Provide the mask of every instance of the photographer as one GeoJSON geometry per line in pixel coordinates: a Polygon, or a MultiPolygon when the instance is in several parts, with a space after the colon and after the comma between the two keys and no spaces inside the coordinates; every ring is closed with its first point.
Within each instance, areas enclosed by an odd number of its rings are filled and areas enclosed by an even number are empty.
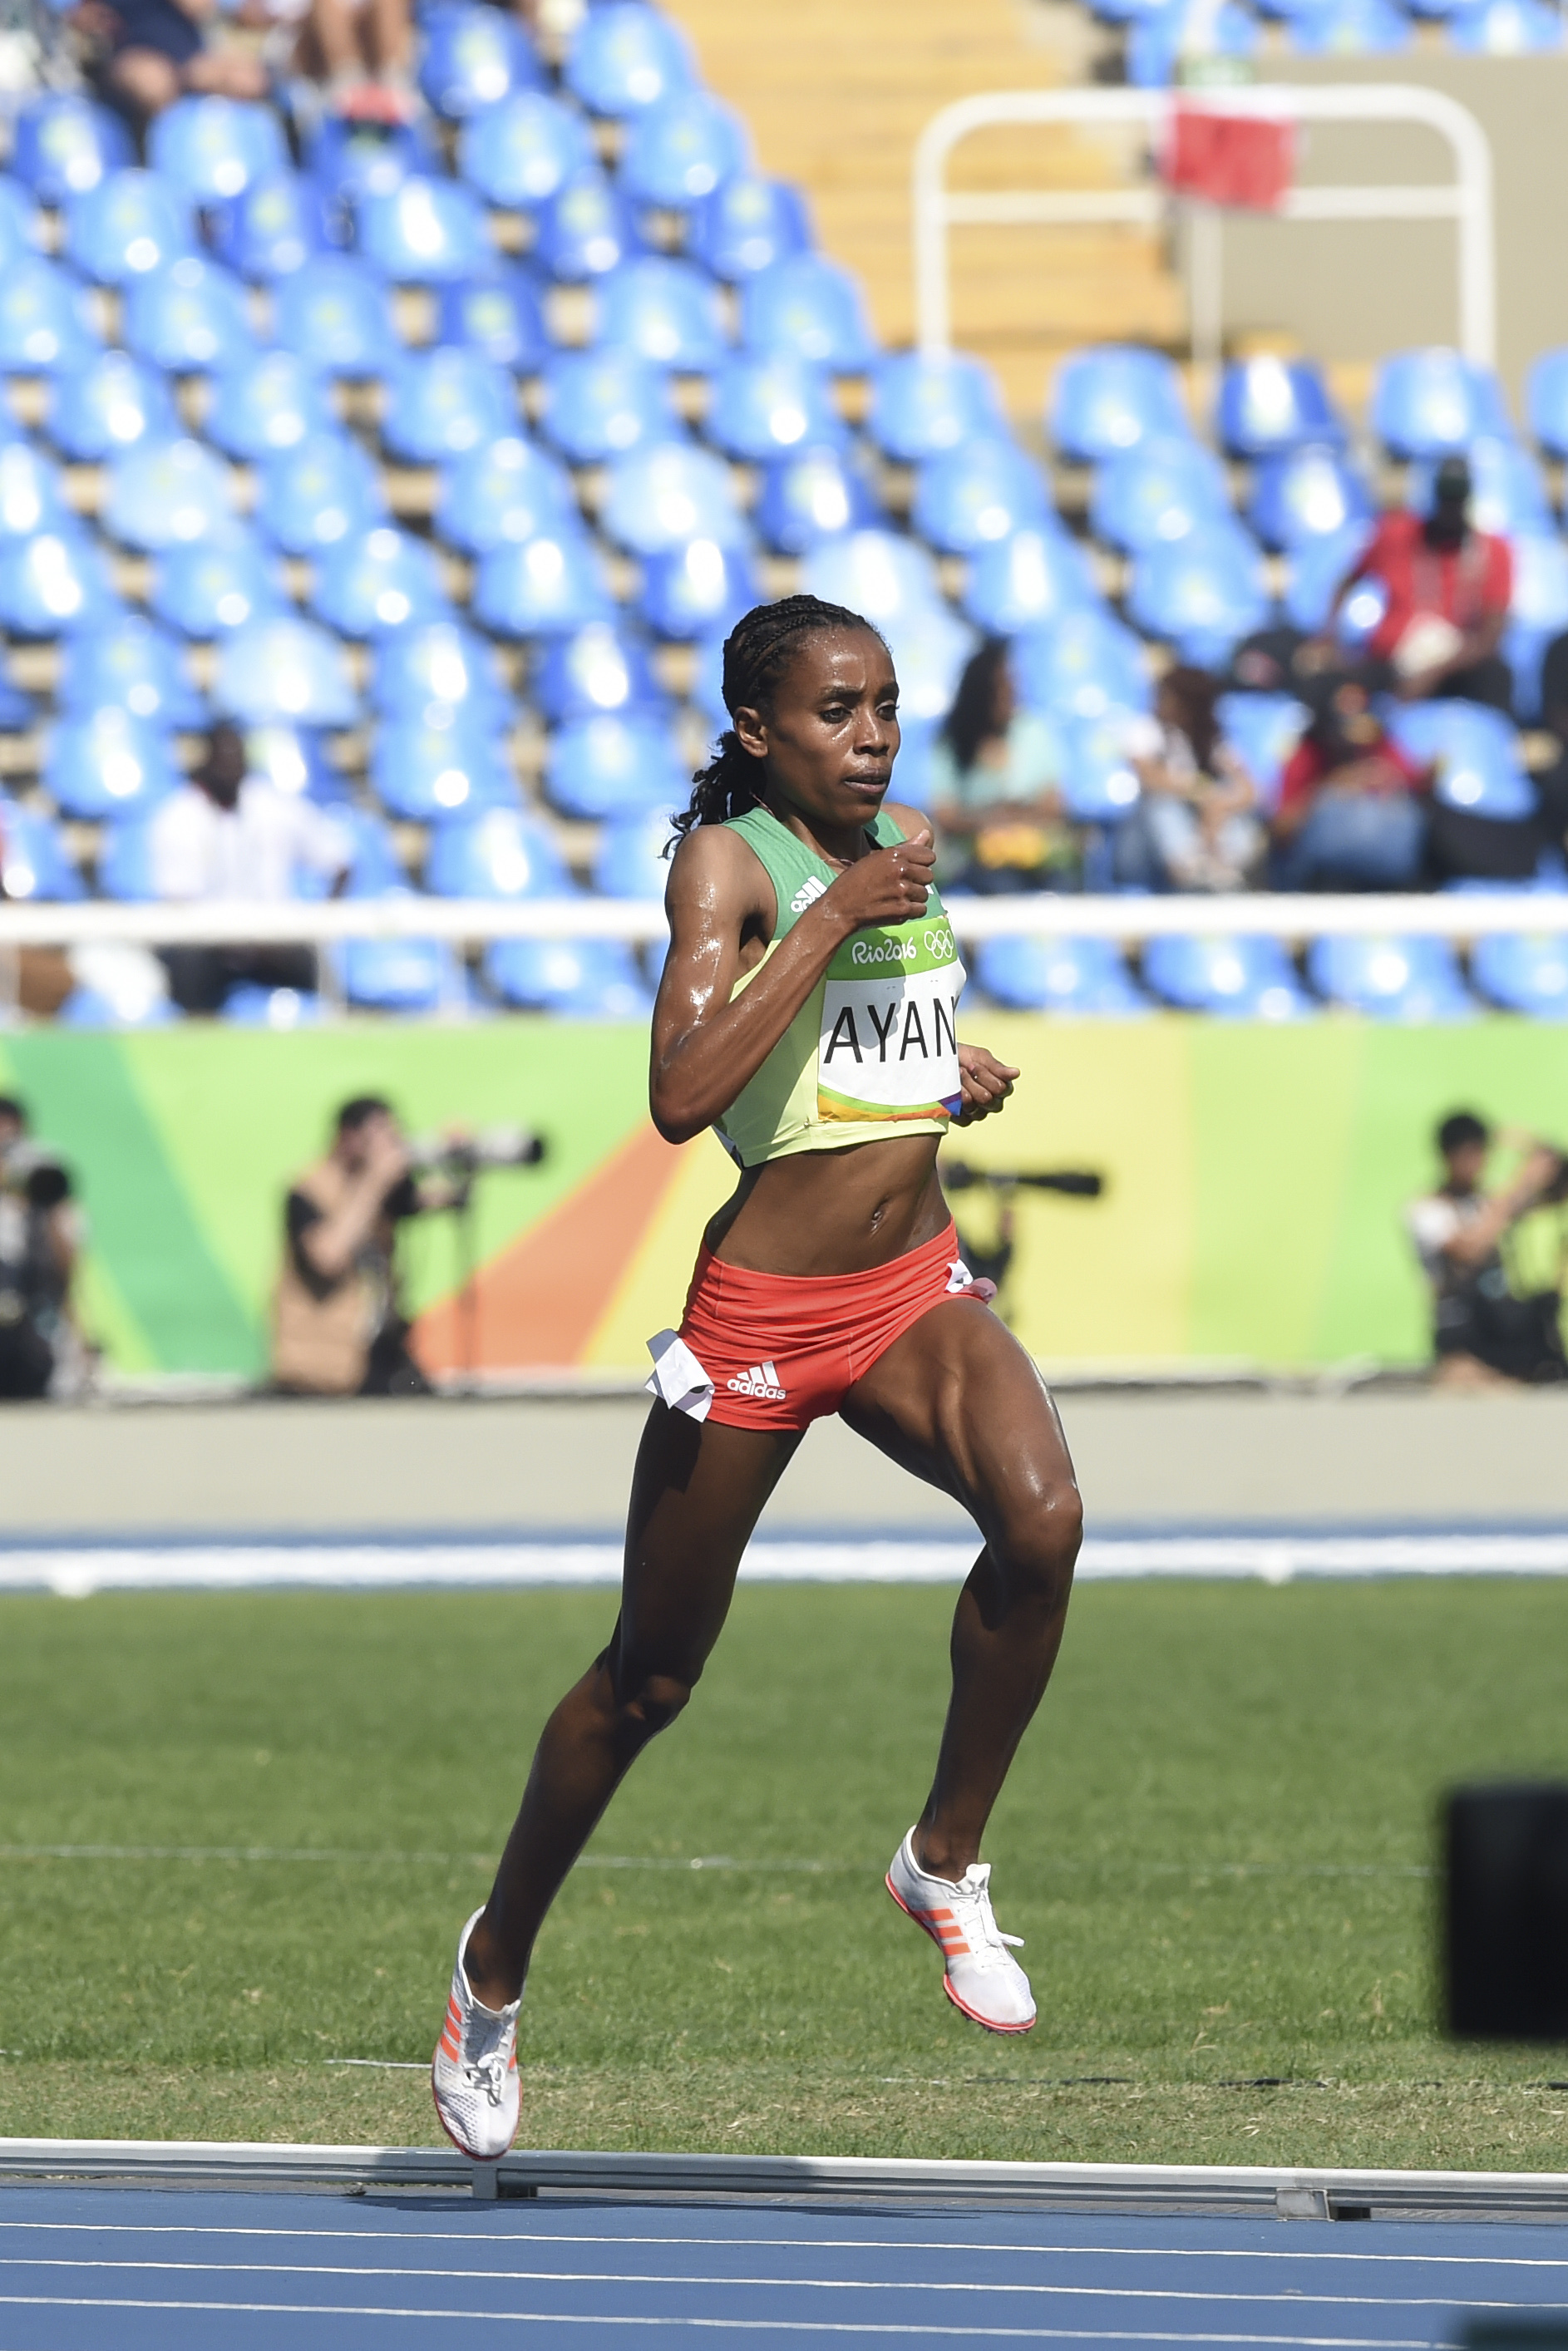
{"type": "Polygon", "coordinates": [[[54,1154],[31,1143],[26,1107],[14,1097],[0,1097],[0,1400],[36,1400],[45,1395],[63,1374],[80,1369],[81,1352],[72,1321],[70,1290],[81,1242],[81,1228],[68,1174],[54,1154]]]}
{"type": "Polygon", "coordinates": [[[281,1389],[306,1394],[379,1395],[429,1394],[430,1384],[408,1349],[409,1322],[401,1309],[395,1263],[397,1227],[413,1215],[466,1205],[467,1181],[415,1176],[408,1144],[388,1102],[380,1097],[361,1096],[346,1102],[338,1113],[332,1145],[324,1160],[297,1178],[286,1197],[286,1257],[275,1297],[272,1377],[281,1389]]]}
{"type": "Polygon", "coordinates": [[[1568,1197],[1568,1164],[1555,1149],[1525,1137],[1526,1156],[1510,1184],[1490,1196],[1480,1188],[1493,1134],[1474,1113],[1456,1112],[1443,1121],[1435,1136],[1445,1176],[1435,1193],[1410,1203],[1405,1217],[1434,1299],[1434,1384],[1447,1387],[1552,1384],[1568,1379],[1560,1326],[1561,1287],[1523,1296],[1515,1296],[1501,1253],[1504,1238],[1531,1209],[1568,1197]]]}

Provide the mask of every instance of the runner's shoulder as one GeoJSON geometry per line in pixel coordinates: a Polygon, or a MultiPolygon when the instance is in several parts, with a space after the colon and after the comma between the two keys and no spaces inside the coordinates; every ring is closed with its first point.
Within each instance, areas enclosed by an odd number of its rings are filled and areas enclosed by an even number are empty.
{"type": "Polygon", "coordinates": [[[772,894],[767,871],[742,835],[719,823],[695,825],[679,842],[673,854],[667,898],[671,910],[705,908],[718,915],[731,914],[743,919],[762,909],[772,894]]]}
{"type": "Polygon", "coordinates": [[[932,820],[924,812],[905,804],[884,802],[880,813],[883,816],[892,819],[899,827],[906,841],[914,839],[922,834],[933,836],[932,820]]]}

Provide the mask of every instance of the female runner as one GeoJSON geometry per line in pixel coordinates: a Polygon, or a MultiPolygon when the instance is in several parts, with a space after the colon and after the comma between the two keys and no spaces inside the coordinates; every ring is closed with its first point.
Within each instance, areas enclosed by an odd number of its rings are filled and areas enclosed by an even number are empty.
{"type": "Polygon", "coordinates": [[[518,2126],[516,2026],[531,1948],[552,1899],[635,1757],[684,1708],[724,1625],[742,1552],[810,1420],[835,1411],[883,1452],[964,1503],[985,1541],[956,1609],[951,1698],[930,1796],[887,1873],[889,1892],[943,1949],[946,1993],[967,2016],[997,2032],[1028,2031],[1036,2006],[993,1917],[980,1838],[1019,1741],[1042,1696],[1062,1634],[1082,1516],[1072,1469],[1053,1405],[1031,1360],[973,1292],[935,1170],[945,1130],[1001,1109],[1017,1072],[954,1036],[963,969],[933,882],[931,828],[915,810],[883,807],[899,740],[894,669],[880,634],[852,612],[801,595],[748,613],[724,647],[724,698],[733,721],[683,817],[666,897],[673,938],[653,1019],[651,1113],[672,1144],[715,1125],[743,1169],[736,1193],[708,1226],[680,1331],[653,1341],[654,1398],[633,1473],[621,1611],[611,1642],[547,1723],[488,1902],[464,1928],[432,2074],[437,2112],[453,2142],[476,2160],[498,2160],[518,2126]]]}

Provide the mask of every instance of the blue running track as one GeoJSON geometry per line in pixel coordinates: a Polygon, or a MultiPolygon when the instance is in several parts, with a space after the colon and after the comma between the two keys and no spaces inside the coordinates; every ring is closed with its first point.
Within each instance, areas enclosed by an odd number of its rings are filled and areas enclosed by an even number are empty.
{"type": "Polygon", "coordinates": [[[1096,2346],[1311,2346],[1312,2351],[1433,2351],[1461,2343],[1471,2320],[1568,2306],[1568,2226],[1110,2218],[1036,2212],[596,2201],[560,2198],[478,2207],[457,2198],[37,2187],[0,2189],[0,2351],[423,2351],[535,2344],[598,2351],[664,2341],[807,2346],[878,2337],[909,2346],[1020,2343],[1096,2346]]]}

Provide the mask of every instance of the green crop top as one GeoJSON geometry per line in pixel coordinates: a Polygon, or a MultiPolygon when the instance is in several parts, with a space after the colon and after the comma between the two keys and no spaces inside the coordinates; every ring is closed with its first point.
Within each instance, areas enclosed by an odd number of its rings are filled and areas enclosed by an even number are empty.
{"type": "MultiPolygon", "coordinates": [[[[722,1141],[745,1168],[796,1153],[844,1147],[901,1132],[943,1134],[962,1102],[956,1036],[956,1006],[966,977],[947,914],[934,888],[925,914],[903,924],[862,928],[847,939],[778,1044],[715,1127],[722,1141]]],[[[773,940],[758,964],[736,982],[731,1001],[749,983],[795,922],[836,878],[831,870],[768,810],[759,806],[727,821],[753,849],[773,883],[778,910],[773,940]]],[[[880,812],[870,831],[878,846],[893,846],[906,837],[894,819],[880,812]]]]}

